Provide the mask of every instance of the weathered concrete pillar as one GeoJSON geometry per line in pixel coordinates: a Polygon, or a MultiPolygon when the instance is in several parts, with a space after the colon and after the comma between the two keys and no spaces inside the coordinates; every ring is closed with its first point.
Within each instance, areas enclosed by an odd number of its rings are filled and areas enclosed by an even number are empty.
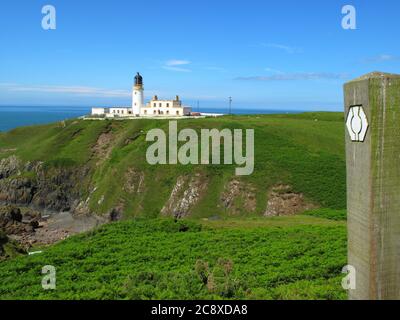
{"type": "Polygon", "coordinates": [[[374,72],[344,85],[345,101],[347,176],[348,241],[348,263],[356,268],[356,290],[350,290],[349,299],[400,299],[400,75],[387,74],[374,72]]]}

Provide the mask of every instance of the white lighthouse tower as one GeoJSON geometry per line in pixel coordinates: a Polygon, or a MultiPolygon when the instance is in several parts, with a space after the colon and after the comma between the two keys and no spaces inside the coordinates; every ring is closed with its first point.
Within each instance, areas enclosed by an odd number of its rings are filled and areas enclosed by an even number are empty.
{"type": "Polygon", "coordinates": [[[142,76],[138,72],[136,76],[135,77],[135,81],[132,94],[132,114],[135,116],[139,116],[141,112],[141,108],[144,106],[144,97],[143,80],[142,76]]]}

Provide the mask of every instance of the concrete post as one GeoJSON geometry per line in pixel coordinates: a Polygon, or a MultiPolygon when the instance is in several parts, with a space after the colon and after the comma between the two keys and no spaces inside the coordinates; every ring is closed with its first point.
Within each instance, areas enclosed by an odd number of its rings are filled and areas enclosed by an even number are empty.
{"type": "Polygon", "coordinates": [[[380,300],[387,299],[400,299],[400,75],[373,72],[344,85],[345,106],[347,174],[348,245],[348,263],[356,269],[356,290],[349,290],[349,299],[356,299],[380,300]]]}

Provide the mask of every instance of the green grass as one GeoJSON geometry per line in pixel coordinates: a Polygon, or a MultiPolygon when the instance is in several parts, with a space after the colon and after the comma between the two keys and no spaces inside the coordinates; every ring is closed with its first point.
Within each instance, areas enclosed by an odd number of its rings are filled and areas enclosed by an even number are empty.
{"type": "Polygon", "coordinates": [[[227,221],[208,222],[178,221],[160,219],[152,220],[134,220],[110,224],[88,233],[72,237],[47,249],[41,254],[16,258],[0,264],[1,285],[0,286],[0,299],[346,299],[346,293],[341,287],[341,269],[346,263],[346,235],[344,223],[309,217],[299,217],[296,223],[287,223],[291,218],[257,219],[244,219],[243,224],[231,224],[227,221]],[[46,265],[56,266],[57,290],[42,290],[41,285],[41,268],[46,265]]]}
{"type": "MultiPolygon", "coordinates": [[[[145,135],[150,129],[161,128],[168,132],[168,120],[142,119],[133,121],[93,121],[71,120],[66,122],[40,126],[19,128],[0,134],[0,159],[14,154],[25,161],[43,161],[48,168],[87,166],[90,170],[85,182],[81,184],[81,194],[88,197],[88,189],[97,191],[90,195],[90,206],[93,211],[100,214],[107,213],[117,206],[124,206],[126,217],[156,217],[168,199],[178,176],[197,172],[208,180],[207,190],[198,204],[191,209],[191,215],[196,217],[223,216],[227,215],[219,199],[227,182],[234,178],[235,165],[203,166],[164,165],[152,166],[147,163],[145,157],[146,149],[151,143],[145,141],[145,135]],[[127,169],[133,169],[144,174],[144,192],[131,194],[124,191],[124,183],[127,169]],[[111,132],[113,136],[109,157],[97,157],[92,150],[99,136],[105,132],[111,132]]],[[[260,216],[265,212],[267,201],[266,197],[268,189],[275,184],[283,183],[291,185],[295,192],[302,192],[307,199],[325,208],[344,209],[346,204],[345,193],[344,128],[342,113],[306,113],[295,115],[276,115],[228,116],[216,118],[182,120],[178,122],[178,129],[189,128],[197,129],[208,128],[255,129],[255,169],[253,175],[240,178],[256,190],[256,211],[251,213],[241,209],[240,216],[260,216]]]]}
{"type": "Polygon", "coordinates": [[[341,220],[347,220],[347,214],[346,210],[342,210],[322,209],[317,209],[319,210],[314,210],[308,211],[304,213],[303,214],[315,217],[325,218],[328,219],[340,221],[341,220]]]}

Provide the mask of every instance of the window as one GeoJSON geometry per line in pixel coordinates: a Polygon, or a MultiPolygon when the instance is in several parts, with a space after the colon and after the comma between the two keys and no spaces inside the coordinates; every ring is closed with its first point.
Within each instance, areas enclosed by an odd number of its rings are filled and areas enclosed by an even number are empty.
{"type": "Polygon", "coordinates": [[[159,103],[159,107],[162,107],[162,103],[159,103]]]}
{"type": "Polygon", "coordinates": [[[168,111],[167,109],[166,114],[169,115],[170,111],[169,113],[169,109],[168,111]]]}
{"type": "Polygon", "coordinates": [[[156,103],[154,103],[154,107],[156,107],[156,103]]]}
{"type": "Polygon", "coordinates": [[[147,114],[147,110],[144,110],[144,114],[147,114]]]}
{"type": "Polygon", "coordinates": [[[179,111],[176,111],[176,114],[179,115],[179,111]]]}
{"type": "Polygon", "coordinates": [[[169,107],[169,103],[167,103],[166,106],[169,107]]]}

